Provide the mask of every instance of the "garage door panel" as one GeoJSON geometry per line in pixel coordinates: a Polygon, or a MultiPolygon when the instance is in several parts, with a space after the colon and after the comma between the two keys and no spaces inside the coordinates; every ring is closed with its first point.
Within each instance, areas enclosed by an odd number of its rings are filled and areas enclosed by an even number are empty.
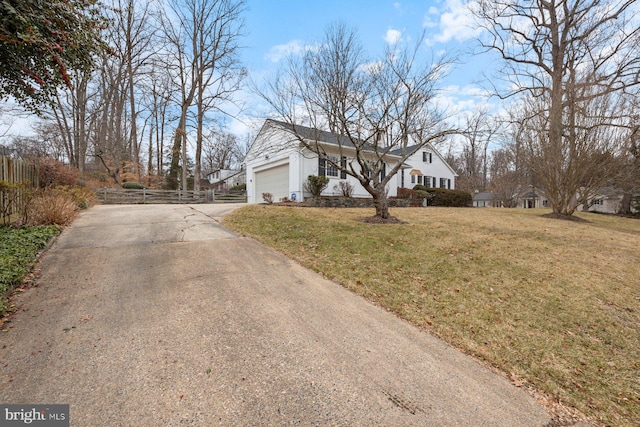
{"type": "Polygon", "coordinates": [[[256,202],[262,202],[262,193],[269,193],[273,194],[273,200],[278,201],[285,197],[289,197],[289,165],[286,164],[255,173],[256,187],[256,202]]]}

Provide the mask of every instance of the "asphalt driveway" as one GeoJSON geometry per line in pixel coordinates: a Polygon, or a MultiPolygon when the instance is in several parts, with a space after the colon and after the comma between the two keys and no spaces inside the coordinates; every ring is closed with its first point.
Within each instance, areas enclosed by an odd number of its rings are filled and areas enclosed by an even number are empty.
{"type": "Polygon", "coordinates": [[[39,285],[18,298],[20,308],[8,331],[0,334],[0,403],[70,404],[71,426],[295,425],[542,426],[550,422],[549,414],[526,393],[449,346],[253,240],[236,235],[220,225],[218,219],[235,206],[225,205],[160,205],[97,206],[84,213],[65,230],[41,260],[39,285]]]}

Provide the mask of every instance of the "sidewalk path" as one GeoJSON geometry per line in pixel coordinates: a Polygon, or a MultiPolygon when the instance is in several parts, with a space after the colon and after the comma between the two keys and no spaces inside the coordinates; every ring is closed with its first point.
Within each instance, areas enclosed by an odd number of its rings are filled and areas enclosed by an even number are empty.
{"type": "Polygon", "coordinates": [[[0,334],[0,403],[70,404],[71,426],[343,425],[348,426],[544,426],[551,418],[528,394],[449,346],[253,240],[236,235],[222,227],[216,220],[234,207],[227,205],[162,205],[112,206],[97,206],[85,212],[63,232],[41,261],[39,285],[16,299],[21,308],[6,332],[0,334]]]}

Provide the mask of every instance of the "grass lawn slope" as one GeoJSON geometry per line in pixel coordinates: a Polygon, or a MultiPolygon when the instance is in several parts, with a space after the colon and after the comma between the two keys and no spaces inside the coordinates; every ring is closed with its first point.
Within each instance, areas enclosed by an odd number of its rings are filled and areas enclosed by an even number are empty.
{"type": "Polygon", "coordinates": [[[371,210],[297,208],[259,205],[243,208],[226,217],[225,225],[260,241],[389,310],[498,368],[518,384],[530,385],[578,409],[601,423],[619,426],[640,426],[640,220],[592,214],[576,214],[589,222],[566,221],[541,217],[547,210],[420,208],[392,209],[391,214],[408,223],[399,225],[365,224],[359,220],[370,215],[371,210]]]}

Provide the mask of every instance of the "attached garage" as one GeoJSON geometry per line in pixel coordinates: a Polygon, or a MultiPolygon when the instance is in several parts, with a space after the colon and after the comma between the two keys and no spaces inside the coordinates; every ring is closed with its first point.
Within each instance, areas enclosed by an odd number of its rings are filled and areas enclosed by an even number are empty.
{"type": "Polygon", "coordinates": [[[263,202],[262,193],[272,193],[274,202],[280,201],[282,198],[289,197],[289,163],[271,168],[261,171],[255,173],[255,202],[259,203],[263,202]]]}

